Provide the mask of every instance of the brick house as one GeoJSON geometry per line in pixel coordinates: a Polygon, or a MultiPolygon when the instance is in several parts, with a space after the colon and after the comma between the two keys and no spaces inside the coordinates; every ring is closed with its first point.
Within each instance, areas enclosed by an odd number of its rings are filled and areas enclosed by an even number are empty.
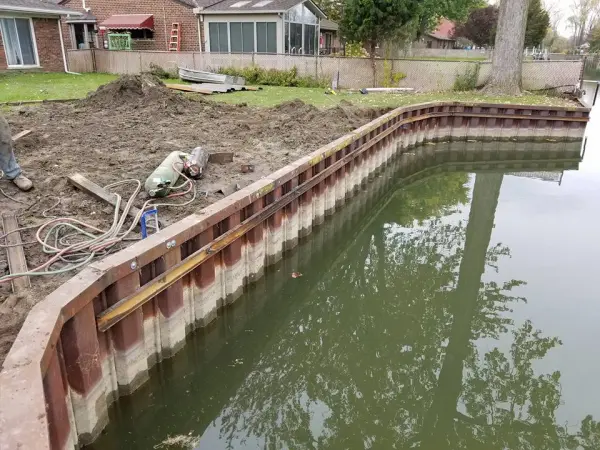
{"type": "Polygon", "coordinates": [[[68,69],[61,32],[60,16],[79,15],[77,11],[72,11],[49,2],[38,0],[0,0],[0,70],[17,69],[21,70],[30,69],[48,71],[67,71],[68,69]]]}
{"type": "Polygon", "coordinates": [[[197,4],[195,0],[59,0],[60,5],[79,11],[85,15],[78,18],[64,18],[64,36],[68,49],[95,48],[108,48],[108,41],[107,37],[109,33],[122,34],[129,34],[131,38],[131,50],[168,50],[171,33],[174,23],[179,24],[179,50],[184,51],[195,51],[199,50],[198,23],[193,11],[197,4]]]}
{"type": "Polygon", "coordinates": [[[455,23],[446,19],[442,19],[435,30],[425,34],[423,40],[426,48],[433,49],[451,49],[456,47],[456,40],[454,37],[455,23]]]}

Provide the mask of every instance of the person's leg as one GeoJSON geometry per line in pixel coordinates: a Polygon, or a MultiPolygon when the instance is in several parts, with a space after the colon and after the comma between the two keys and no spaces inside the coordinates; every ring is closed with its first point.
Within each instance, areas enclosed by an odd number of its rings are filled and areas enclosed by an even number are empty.
{"type": "Polygon", "coordinates": [[[0,168],[7,179],[12,180],[16,178],[21,174],[21,170],[15,158],[12,147],[12,140],[10,128],[5,118],[0,115],[0,168]]]}
{"type": "Polygon", "coordinates": [[[23,175],[14,155],[12,147],[12,138],[10,128],[4,117],[0,116],[0,169],[3,173],[5,178],[12,181],[21,191],[28,191],[33,188],[33,182],[23,175]]]}

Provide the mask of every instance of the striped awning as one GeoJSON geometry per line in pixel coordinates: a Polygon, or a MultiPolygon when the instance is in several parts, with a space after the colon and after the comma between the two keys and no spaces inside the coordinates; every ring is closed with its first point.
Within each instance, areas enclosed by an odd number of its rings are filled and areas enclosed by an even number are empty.
{"type": "Polygon", "coordinates": [[[126,15],[113,15],[99,24],[99,27],[109,29],[116,30],[139,29],[143,29],[154,30],[154,20],[152,14],[128,14],[126,15]]]}

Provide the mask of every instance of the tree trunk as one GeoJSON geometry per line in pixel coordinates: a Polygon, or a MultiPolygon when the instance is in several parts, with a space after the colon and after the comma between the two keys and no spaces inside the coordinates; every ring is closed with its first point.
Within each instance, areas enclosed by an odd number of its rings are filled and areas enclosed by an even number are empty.
{"type": "Polygon", "coordinates": [[[491,78],[485,89],[486,93],[494,94],[517,95],[521,94],[522,80],[522,68],[525,34],[529,4],[529,0],[501,0],[493,57],[491,78]]]}
{"type": "Polygon", "coordinates": [[[373,86],[371,87],[377,87],[376,63],[375,56],[376,56],[375,51],[376,53],[376,42],[371,40],[370,45],[370,54],[372,70],[373,80],[373,86]]]}
{"type": "Polygon", "coordinates": [[[502,173],[476,174],[476,176],[466,233],[464,250],[460,265],[458,281],[452,306],[453,322],[444,360],[439,376],[434,400],[426,416],[423,428],[424,437],[421,448],[444,450],[448,448],[449,437],[463,387],[464,362],[469,354],[472,335],[472,323],[478,308],[478,299],[482,277],[485,271],[487,250],[490,242],[503,177],[502,173]]]}

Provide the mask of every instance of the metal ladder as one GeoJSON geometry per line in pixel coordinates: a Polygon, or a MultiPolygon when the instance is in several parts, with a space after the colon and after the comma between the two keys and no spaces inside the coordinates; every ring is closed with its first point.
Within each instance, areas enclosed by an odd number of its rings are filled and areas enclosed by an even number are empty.
{"type": "Polygon", "coordinates": [[[172,26],[168,50],[171,51],[180,51],[180,38],[181,38],[180,34],[181,30],[180,23],[172,23],[172,26]]]}

